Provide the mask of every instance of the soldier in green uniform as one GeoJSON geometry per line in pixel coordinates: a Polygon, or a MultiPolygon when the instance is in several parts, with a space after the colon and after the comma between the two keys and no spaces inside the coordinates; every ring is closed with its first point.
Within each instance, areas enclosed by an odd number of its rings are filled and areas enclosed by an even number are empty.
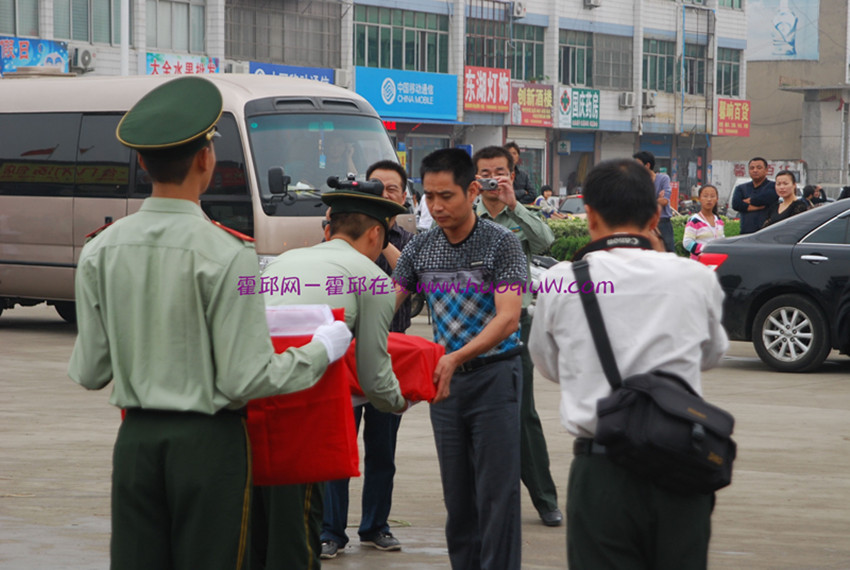
{"type": "MultiPolygon", "coordinates": [[[[355,333],[357,372],[364,393],[372,405],[383,412],[402,412],[408,405],[400,391],[387,348],[389,327],[395,311],[395,294],[391,279],[375,262],[388,242],[388,229],[391,218],[406,211],[401,205],[379,196],[354,190],[340,190],[325,193],[321,199],[332,208],[326,241],[315,246],[287,251],[267,266],[260,279],[267,280],[266,302],[270,305],[293,304],[324,304],[345,309],[345,323],[355,333]]],[[[252,566],[254,570],[294,570],[320,567],[323,484],[257,487],[254,500],[252,566]]]]}
{"type": "Polygon", "coordinates": [[[251,482],[249,448],[241,409],[248,400],[308,388],[320,378],[329,362],[341,357],[350,342],[350,331],[340,323],[317,329],[313,343],[275,355],[270,339],[261,297],[238,294],[239,277],[258,273],[254,246],[209,222],[199,206],[199,197],[209,185],[216,163],[213,139],[223,103],[218,89],[204,78],[188,77],[165,83],[141,99],[123,118],[116,133],[122,143],[139,151],[141,163],[153,180],[153,192],[137,213],[115,222],[85,245],[75,273],[78,335],[69,366],[69,377],[88,389],[101,389],[113,380],[111,403],[127,411],[116,440],[113,459],[111,567],[119,569],[241,569],[246,549],[251,482]]]}

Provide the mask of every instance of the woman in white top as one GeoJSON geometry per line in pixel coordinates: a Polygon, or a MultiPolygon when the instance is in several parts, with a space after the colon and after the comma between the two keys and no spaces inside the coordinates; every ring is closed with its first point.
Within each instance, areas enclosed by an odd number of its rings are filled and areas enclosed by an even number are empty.
{"type": "Polygon", "coordinates": [[[724,222],[717,214],[718,191],[713,185],[704,185],[699,191],[699,199],[701,206],[701,210],[690,218],[685,227],[683,239],[683,245],[686,250],[691,253],[691,258],[695,260],[701,252],[704,245],[712,240],[724,237],[724,222]]]}

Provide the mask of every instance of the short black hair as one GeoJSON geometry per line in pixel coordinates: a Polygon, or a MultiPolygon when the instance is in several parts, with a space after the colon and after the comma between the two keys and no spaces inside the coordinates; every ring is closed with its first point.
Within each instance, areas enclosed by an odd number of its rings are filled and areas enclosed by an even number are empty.
{"type": "Polygon", "coordinates": [[[401,177],[402,183],[402,191],[406,190],[408,178],[406,171],[399,163],[391,160],[382,160],[370,165],[366,172],[366,180],[370,179],[374,171],[379,170],[388,170],[396,172],[401,177]]]}
{"type": "Polygon", "coordinates": [[[796,183],[797,182],[795,174],[792,171],[788,170],[781,170],[774,176],[774,180],[780,176],[789,176],[791,179],[792,183],[796,183]]]}
{"type": "Polygon", "coordinates": [[[806,185],[803,189],[803,197],[805,198],[809,198],[814,195],[816,188],[814,185],[806,185]]]}
{"type": "Polygon", "coordinates": [[[583,202],[598,213],[607,225],[613,227],[632,225],[644,228],[658,211],[658,205],[654,185],[648,171],[634,160],[622,159],[614,159],[599,163],[587,175],[583,189],[583,202]]]}
{"type": "Polygon", "coordinates": [[[761,157],[753,157],[755,158],[751,158],[748,162],[748,165],[755,161],[760,161],[765,165],[763,166],[768,167],[767,160],[761,157]]]}
{"type": "Polygon", "coordinates": [[[468,153],[461,149],[453,148],[437,149],[425,157],[422,161],[420,168],[420,175],[424,182],[425,175],[429,173],[450,172],[453,177],[454,183],[462,188],[464,194],[467,193],[468,188],[475,178],[476,173],[476,169],[468,153]]]}
{"type": "Polygon", "coordinates": [[[354,240],[358,239],[368,230],[374,225],[382,226],[381,222],[374,218],[361,213],[353,212],[334,213],[331,208],[330,221],[330,236],[332,237],[340,233],[349,237],[354,240]]]}
{"type": "Polygon", "coordinates": [[[541,196],[545,191],[553,191],[553,189],[551,185],[542,185],[540,188],[540,192],[541,196]]]}
{"type": "Polygon", "coordinates": [[[482,159],[489,159],[502,157],[507,159],[507,165],[509,170],[512,171],[515,165],[514,164],[513,158],[505,147],[493,146],[489,146],[478,150],[472,157],[472,161],[477,171],[478,167],[478,161],[482,159]]]}
{"type": "Polygon", "coordinates": [[[632,156],[638,160],[642,163],[648,165],[650,170],[654,170],[656,162],[654,154],[648,151],[639,151],[632,156]]]}
{"type": "Polygon", "coordinates": [[[512,149],[514,149],[518,154],[521,152],[520,148],[517,143],[513,141],[508,141],[510,142],[505,143],[503,147],[507,150],[512,149]]]}
{"type": "Polygon", "coordinates": [[[175,157],[167,152],[159,151],[149,151],[140,153],[144,161],[144,168],[150,177],[152,181],[165,184],[179,184],[183,183],[189,172],[194,159],[198,152],[199,152],[210,145],[206,144],[197,151],[189,155],[181,154],[175,157]]]}

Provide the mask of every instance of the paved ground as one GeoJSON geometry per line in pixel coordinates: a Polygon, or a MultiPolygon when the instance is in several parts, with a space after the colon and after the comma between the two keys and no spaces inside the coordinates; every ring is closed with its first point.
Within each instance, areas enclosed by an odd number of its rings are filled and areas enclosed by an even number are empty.
{"type": "MultiPolygon", "coordinates": [[[[710,558],[711,569],[850,569],[850,359],[834,354],[820,373],[790,376],[767,371],[748,344],[735,343],[721,366],[705,375],[706,397],[735,414],[739,453],[733,486],[718,493],[710,558]]],[[[62,322],[51,308],[43,306],[6,311],[0,318],[0,566],[4,570],[104,569],[108,567],[110,457],[119,415],[107,402],[109,391],[87,392],[67,379],[66,368],[75,334],[74,328],[62,322]]],[[[327,570],[344,570],[385,568],[420,569],[448,567],[443,532],[444,516],[436,457],[426,405],[422,404],[405,414],[399,437],[398,465],[391,525],[405,547],[401,553],[380,553],[351,544],[337,559],[324,564],[327,570]]],[[[565,568],[564,528],[546,528],[540,523],[526,495],[523,499],[523,567],[530,569],[565,568]]],[[[558,423],[558,387],[538,377],[534,389],[552,457],[552,471],[561,492],[566,486],[571,440],[558,423]]],[[[429,335],[426,320],[417,317],[413,332],[429,335]]],[[[351,521],[356,528],[359,506],[353,499],[351,521]]],[[[352,482],[353,497],[359,496],[360,480],[352,482]]]]}

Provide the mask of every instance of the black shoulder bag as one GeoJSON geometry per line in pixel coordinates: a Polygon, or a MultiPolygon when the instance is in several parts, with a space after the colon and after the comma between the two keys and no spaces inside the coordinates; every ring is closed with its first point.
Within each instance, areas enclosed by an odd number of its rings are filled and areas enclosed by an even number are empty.
{"type": "MultiPolygon", "coordinates": [[[[660,487],[681,494],[711,493],[730,484],[733,462],[736,456],[736,444],[731,438],[734,422],[731,414],[706,402],[679,376],[661,371],[639,374],[621,379],[595,293],[580,295],[602,366],[613,393],[597,402],[598,422],[594,440],[606,448],[606,454],[611,460],[636,474],[650,479],[660,487]]],[[[590,282],[590,275],[587,260],[572,262],[577,282],[590,282]]]]}

